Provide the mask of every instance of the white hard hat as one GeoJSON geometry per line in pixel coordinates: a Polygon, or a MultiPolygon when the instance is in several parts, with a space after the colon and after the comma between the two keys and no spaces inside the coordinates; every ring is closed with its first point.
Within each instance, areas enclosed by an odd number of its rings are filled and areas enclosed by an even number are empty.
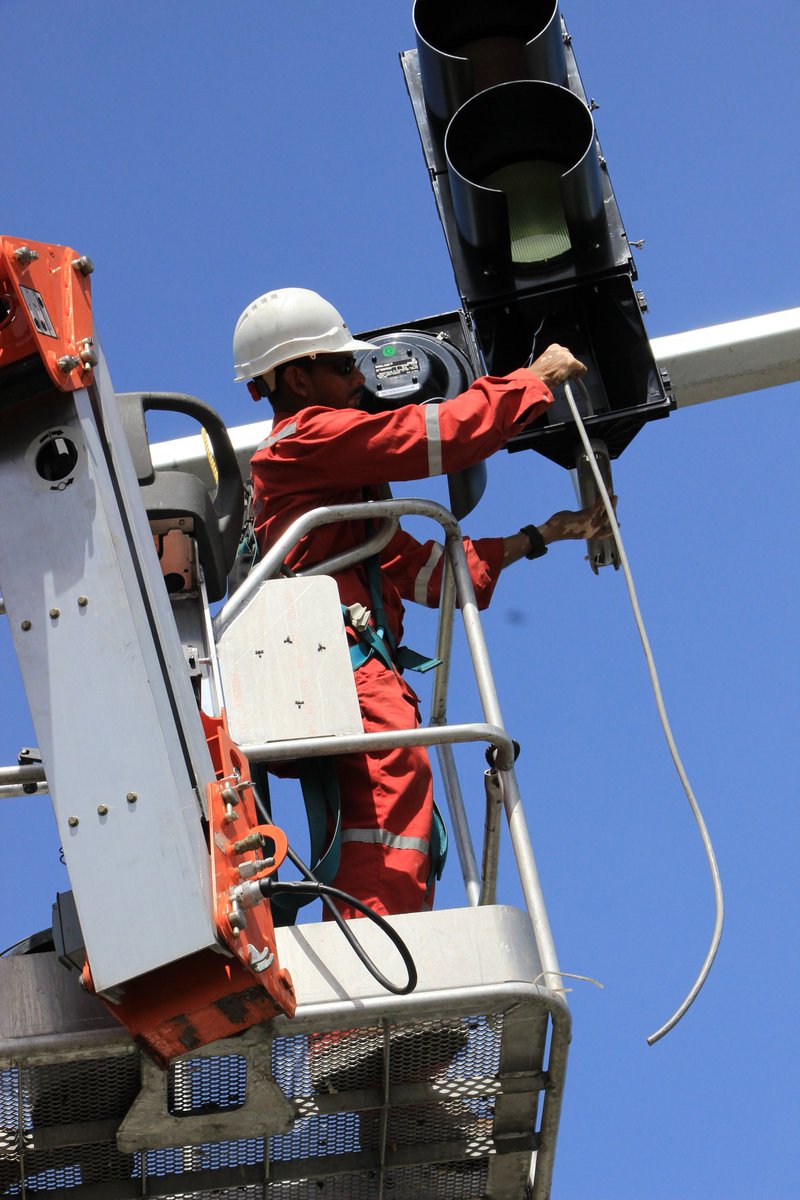
{"type": "Polygon", "coordinates": [[[246,381],[258,376],[265,376],[268,389],[274,390],[276,368],[295,359],[314,356],[319,353],[340,353],[374,348],[372,344],[354,339],[340,313],[327,301],[315,292],[301,288],[286,288],[265,293],[247,306],[238,319],[233,336],[233,353],[236,381],[246,381]]]}

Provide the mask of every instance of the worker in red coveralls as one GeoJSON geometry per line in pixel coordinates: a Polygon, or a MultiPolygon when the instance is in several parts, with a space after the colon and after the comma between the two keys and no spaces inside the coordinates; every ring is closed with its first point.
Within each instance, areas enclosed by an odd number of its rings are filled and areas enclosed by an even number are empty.
{"type": "MultiPolygon", "coordinates": [[[[550,345],[533,364],[501,378],[481,377],[465,393],[437,404],[409,405],[373,415],[359,410],[365,377],[357,370],[354,353],[375,348],[352,337],[338,310],[312,291],[290,288],[267,293],[246,307],[233,334],[236,380],[248,381],[253,397],[268,396],[274,410],[273,429],[251,459],[255,535],[262,555],[295,519],[313,508],[378,499],[381,484],[456,472],[487,458],[544,411],[553,400],[548,386],[585,373],[585,367],[560,345],[550,345]]],[[[333,884],[383,914],[421,911],[430,906],[432,895],[431,843],[433,804],[430,763],[425,748],[405,746],[375,753],[335,756],[342,810],[341,863],[333,884]]],[[[598,509],[556,513],[543,523],[500,538],[463,539],[479,608],[486,608],[502,569],[521,558],[541,556],[553,540],[609,537],[606,514],[598,509]]],[[[433,541],[421,543],[399,528],[379,555],[382,601],[395,647],[401,643],[404,599],[437,606],[443,566],[443,547],[433,541]]],[[[417,697],[404,675],[374,652],[355,672],[365,732],[412,728],[420,723],[417,697]]],[[[316,527],[288,554],[287,567],[300,571],[364,542],[368,535],[363,522],[345,522],[316,527]]],[[[367,568],[361,563],[336,574],[342,605],[373,609],[367,568]]],[[[361,915],[345,907],[344,916],[361,915]]]]}

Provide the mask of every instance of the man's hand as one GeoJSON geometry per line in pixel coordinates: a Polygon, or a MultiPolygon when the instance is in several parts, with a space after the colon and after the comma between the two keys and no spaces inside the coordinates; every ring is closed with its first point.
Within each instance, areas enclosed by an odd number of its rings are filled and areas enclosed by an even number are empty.
{"type": "Polygon", "coordinates": [[[586,366],[573,356],[567,348],[555,343],[547,347],[543,353],[527,368],[543,382],[548,387],[564,382],[567,378],[584,375],[587,370],[586,366]]]}
{"type": "MultiPolygon", "coordinates": [[[[613,536],[602,498],[598,498],[591,507],[577,511],[565,510],[556,513],[537,528],[546,546],[556,541],[586,539],[604,539],[613,536]]],[[[503,539],[504,547],[503,568],[527,556],[532,548],[532,540],[524,529],[503,539]]],[[[612,505],[616,511],[617,497],[611,496],[612,505]]]]}
{"type": "MultiPolygon", "coordinates": [[[[598,498],[592,507],[576,511],[564,510],[554,514],[538,528],[546,544],[562,540],[593,539],[604,539],[612,536],[611,526],[602,499],[598,498]]],[[[616,511],[617,496],[611,496],[612,504],[616,511]]]]}

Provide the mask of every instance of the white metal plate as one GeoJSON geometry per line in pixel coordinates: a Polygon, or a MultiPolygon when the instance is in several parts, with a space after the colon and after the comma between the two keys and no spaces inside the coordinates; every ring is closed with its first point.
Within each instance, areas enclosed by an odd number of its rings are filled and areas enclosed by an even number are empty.
{"type": "Polygon", "coordinates": [[[232,738],[241,745],[308,737],[333,736],[364,733],[336,583],[329,575],[309,578],[276,579],[266,582],[226,629],[217,646],[227,713],[232,738]]]}

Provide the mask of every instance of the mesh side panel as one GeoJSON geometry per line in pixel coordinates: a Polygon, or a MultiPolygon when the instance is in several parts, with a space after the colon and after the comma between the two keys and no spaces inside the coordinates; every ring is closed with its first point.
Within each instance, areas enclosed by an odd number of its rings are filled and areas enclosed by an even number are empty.
{"type": "Polygon", "coordinates": [[[271,1054],[273,1077],[287,1098],[292,1100],[308,1096],[313,1090],[310,1074],[309,1055],[312,1038],[304,1036],[284,1036],[273,1039],[271,1054]]]}
{"type": "MultiPolygon", "coordinates": [[[[451,1080],[494,1076],[499,1066],[502,1018],[482,1015],[457,1021],[427,1022],[394,1026],[389,1037],[390,1083],[422,1081],[438,1076],[451,1080]]],[[[380,1086],[383,1076],[384,1032],[379,1026],[319,1035],[275,1038],[272,1049],[272,1064],[275,1080],[290,1099],[300,1099],[316,1091],[330,1092],[380,1086]]]]}
{"type": "MultiPolygon", "coordinates": [[[[386,1120],[386,1141],[389,1152],[410,1148],[459,1144],[465,1159],[464,1170],[455,1174],[449,1167],[404,1168],[404,1174],[393,1173],[398,1186],[417,1196],[450,1196],[441,1186],[454,1187],[453,1197],[482,1195],[486,1172],[485,1156],[493,1152],[492,1131],[503,1018],[481,1015],[459,1020],[421,1022],[394,1026],[386,1032],[381,1026],[326,1034],[276,1039],[273,1045],[273,1069],[277,1083],[295,1100],[302,1115],[291,1132],[269,1141],[269,1158],[276,1163],[307,1160],[310,1176],[324,1176],[325,1195],[333,1182],[324,1165],[327,1158],[331,1170],[344,1164],[339,1157],[356,1152],[373,1152],[377,1165],[382,1129],[381,1110],[347,1111],[324,1116],[315,1111],[315,1096],[383,1087],[387,1041],[390,1085],[425,1084],[430,1098],[423,1103],[392,1107],[386,1120]]],[[[280,1185],[272,1183],[270,1194],[280,1185]]]]}
{"type": "MultiPolygon", "coordinates": [[[[263,1184],[241,1186],[233,1185],[220,1189],[220,1188],[175,1192],[170,1192],[167,1198],[161,1196],[161,1200],[263,1200],[264,1194],[263,1184]]],[[[320,1200],[318,1188],[316,1200],[320,1200]]],[[[80,1200],[76,1196],[74,1200],[80,1200]]]]}
{"type": "Polygon", "coordinates": [[[446,1073],[446,1079],[467,1079],[484,1076],[490,1077],[495,1075],[499,1069],[503,1021],[503,1015],[484,1015],[467,1018],[464,1023],[468,1031],[468,1040],[463,1052],[453,1059],[446,1073]]]}
{"type": "Polygon", "coordinates": [[[120,1118],[128,1111],[139,1089],[140,1071],[138,1055],[130,1055],[20,1068],[19,1075],[25,1124],[36,1128],[120,1118]]]}
{"type": "Polygon", "coordinates": [[[0,1154],[6,1146],[15,1144],[19,1113],[19,1073],[17,1068],[0,1069],[0,1154]]]}
{"type": "Polygon", "coordinates": [[[121,1119],[138,1093],[140,1068],[137,1054],[16,1068],[0,1073],[0,1185],[5,1196],[21,1195],[20,1172],[24,1170],[26,1195],[57,1195],[89,1185],[130,1178],[134,1169],[134,1157],[120,1154],[112,1143],[88,1143],[86,1130],[93,1123],[121,1119]],[[47,1148],[48,1136],[60,1131],[65,1144],[47,1148]]]}
{"type": "Polygon", "coordinates": [[[246,1085],[247,1061],[243,1055],[225,1055],[193,1058],[173,1065],[168,1073],[168,1110],[171,1115],[188,1116],[229,1111],[243,1106],[246,1099],[246,1085]]]}
{"type": "Polygon", "coordinates": [[[375,1200],[376,1193],[375,1172],[362,1172],[345,1174],[326,1177],[324,1181],[307,1179],[308,1180],[271,1182],[268,1190],[269,1200],[375,1200]]]}
{"type": "Polygon", "coordinates": [[[314,1159],[326,1156],[353,1153],[361,1149],[359,1114],[353,1113],[339,1113],[331,1115],[315,1116],[299,1120],[288,1134],[269,1139],[269,1155],[271,1161],[290,1162],[299,1159],[314,1159]]]}
{"type": "Polygon", "coordinates": [[[257,1165],[264,1162],[265,1143],[263,1138],[247,1138],[238,1140],[148,1151],[144,1152],[147,1177],[236,1167],[257,1165]]]}
{"type": "Polygon", "coordinates": [[[481,1200],[485,1196],[488,1168],[487,1160],[459,1161],[395,1169],[386,1173],[385,1194],[408,1200],[469,1200],[481,1200]]]}
{"type": "Polygon", "coordinates": [[[107,1183],[114,1180],[129,1179],[134,1172],[134,1158],[129,1155],[121,1155],[111,1143],[70,1147],[63,1147],[51,1150],[24,1153],[25,1181],[26,1195],[63,1195],[66,1189],[76,1189],[83,1185],[107,1183]]]}
{"type": "MultiPolygon", "coordinates": [[[[265,1187],[261,1184],[239,1186],[235,1185],[221,1188],[175,1192],[171,1192],[166,1198],[162,1197],[161,1200],[263,1200],[265,1187]]],[[[319,1189],[317,1189],[317,1200],[319,1200],[319,1189]]],[[[76,1196],[74,1200],[80,1200],[76,1196]]]]}
{"type": "MultiPolygon", "coordinates": [[[[387,1142],[390,1148],[448,1143],[459,1143],[470,1156],[487,1155],[492,1149],[492,1134],[493,1106],[483,1115],[478,1115],[471,1105],[465,1102],[436,1103],[396,1107],[390,1110],[387,1122],[387,1142]]],[[[361,1113],[362,1132],[361,1136],[362,1144],[366,1149],[367,1131],[371,1132],[373,1143],[377,1147],[380,1128],[380,1113],[361,1113]]]]}
{"type": "Polygon", "coordinates": [[[329,1093],[380,1086],[384,1078],[385,1054],[389,1055],[389,1082],[393,1084],[426,1081],[445,1072],[450,1077],[494,1074],[499,1062],[499,1032],[491,1028],[487,1017],[458,1020],[418,1022],[393,1026],[388,1033],[378,1026],[299,1038],[277,1038],[273,1044],[273,1069],[276,1081],[292,1099],[313,1091],[329,1093]]]}

